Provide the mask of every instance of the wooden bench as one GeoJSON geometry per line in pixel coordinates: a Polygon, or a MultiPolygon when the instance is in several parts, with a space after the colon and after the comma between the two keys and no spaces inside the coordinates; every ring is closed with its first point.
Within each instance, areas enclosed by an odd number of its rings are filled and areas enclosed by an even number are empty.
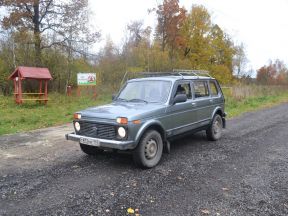
{"type": "MultiPolygon", "coordinates": [[[[44,95],[44,93],[20,93],[23,95],[44,95]]],[[[15,95],[19,95],[19,93],[12,93],[15,95]]]]}
{"type": "Polygon", "coordinates": [[[29,101],[29,100],[32,101],[47,101],[50,99],[45,99],[33,98],[25,99],[27,98],[23,99],[20,100],[29,101]]]}
{"type": "MultiPolygon", "coordinates": [[[[30,97],[31,98],[21,98],[20,102],[21,101],[38,101],[40,104],[42,101],[46,104],[49,99],[47,98],[40,98],[46,94],[44,93],[20,93],[22,94],[21,95],[25,95],[30,96],[30,97]],[[31,97],[32,96],[32,99],[31,97]]],[[[15,93],[13,94],[17,96],[19,95],[21,94],[17,93],[15,93]]]]}

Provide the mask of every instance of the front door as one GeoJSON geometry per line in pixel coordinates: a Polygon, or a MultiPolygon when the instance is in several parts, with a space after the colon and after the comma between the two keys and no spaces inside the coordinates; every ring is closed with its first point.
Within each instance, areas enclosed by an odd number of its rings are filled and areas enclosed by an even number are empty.
{"type": "Polygon", "coordinates": [[[165,124],[168,125],[167,130],[168,136],[173,135],[175,135],[192,130],[197,119],[195,111],[195,109],[192,96],[191,86],[191,82],[189,81],[180,81],[174,85],[174,87],[171,98],[169,107],[167,109],[166,114],[166,119],[165,124]],[[185,102],[174,104],[172,103],[173,99],[177,94],[186,94],[187,98],[187,101],[185,102]]]}

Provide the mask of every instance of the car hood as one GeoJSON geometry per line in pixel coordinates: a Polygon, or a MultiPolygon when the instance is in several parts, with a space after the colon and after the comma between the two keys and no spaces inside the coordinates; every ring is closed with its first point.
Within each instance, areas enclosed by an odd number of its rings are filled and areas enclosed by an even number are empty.
{"type": "Polygon", "coordinates": [[[101,106],[93,107],[83,110],[79,112],[83,117],[84,118],[90,117],[94,118],[109,119],[115,119],[118,117],[127,117],[129,121],[136,119],[140,119],[145,117],[145,116],[155,112],[155,111],[165,107],[166,106],[162,104],[152,103],[141,103],[121,102],[113,102],[113,103],[101,106]]]}

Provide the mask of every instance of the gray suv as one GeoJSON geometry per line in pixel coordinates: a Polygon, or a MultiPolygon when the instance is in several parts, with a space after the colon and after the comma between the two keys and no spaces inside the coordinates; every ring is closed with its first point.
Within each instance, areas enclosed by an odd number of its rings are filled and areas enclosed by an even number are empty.
{"type": "Polygon", "coordinates": [[[217,80],[209,76],[203,75],[201,71],[189,71],[191,72],[163,73],[145,73],[146,77],[133,79],[129,80],[114,98],[111,104],[89,108],[75,113],[73,123],[75,132],[70,134],[66,134],[66,139],[76,141],[80,143],[81,150],[88,155],[96,155],[108,149],[132,151],[134,160],[137,165],[144,168],[150,168],[156,166],[160,161],[163,151],[169,153],[171,139],[183,134],[206,130],[207,138],[213,141],[218,140],[221,136],[223,127],[225,128],[224,96],[217,80]]]}

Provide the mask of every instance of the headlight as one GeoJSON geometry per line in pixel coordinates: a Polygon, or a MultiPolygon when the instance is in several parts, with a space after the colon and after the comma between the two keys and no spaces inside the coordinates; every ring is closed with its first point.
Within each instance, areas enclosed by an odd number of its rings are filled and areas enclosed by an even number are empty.
{"type": "Polygon", "coordinates": [[[126,132],[125,128],[121,127],[119,127],[118,130],[118,135],[122,138],[124,138],[126,136],[126,132]]]}
{"type": "Polygon", "coordinates": [[[81,129],[79,122],[75,122],[74,124],[76,131],[80,131],[80,127],[81,129]]]}

